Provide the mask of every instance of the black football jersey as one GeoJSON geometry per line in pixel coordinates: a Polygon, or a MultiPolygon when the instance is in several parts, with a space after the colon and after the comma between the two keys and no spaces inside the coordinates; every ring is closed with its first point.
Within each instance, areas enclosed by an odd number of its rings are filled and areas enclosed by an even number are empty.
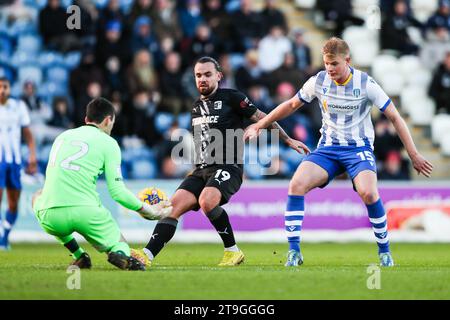
{"type": "Polygon", "coordinates": [[[216,92],[205,100],[199,99],[195,101],[192,110],[192,130],[195,148],[195,157],[194,161],[197,167],[204,168],[211,165],[222,164],[236,164],[240,166],[243,164],[243,152],[244,148],[243,137],[243,131],[246,124],[245,120],[251,117],[258,110],[251,101],[242,93],[236,90],[219,88],[216,92]]]}

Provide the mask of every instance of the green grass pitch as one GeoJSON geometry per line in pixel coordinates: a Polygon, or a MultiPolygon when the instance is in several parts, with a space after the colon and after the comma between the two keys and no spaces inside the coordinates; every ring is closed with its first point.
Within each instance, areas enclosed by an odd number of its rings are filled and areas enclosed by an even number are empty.
{"type": "Polygon", "coordinates": [[[108,264],[105,255],[96,252],[87,244],[83,245],[90,254],[93,262],[93,269],[81,271],[80,290],[67,290],[67,280],[71,275],[65,270],[71,259],[64,247],[54,244],[14,244],[11,252],[0,252],[0,299],[172,299],[176,300],[207,299],[340,299],[450,299],[450,246],[446,244],[393,244],[392,249],[396,267],[380,269],[380,289],[367,289],[367,279],[377,273],[368,273],[368,265],[378,263],[375,244],[363,243],[331,244],[303,244],[303,253],[306,261],[302,267],[284,268],[286,244],[257,244],[241,243],[240,247],[246,255],[245,263],[235,268],[221,268],[216,266],[222,255],[222,247],[218,244],[170,244],[161,253],[151,268],[145,272],[121,271],[108,264]]]}

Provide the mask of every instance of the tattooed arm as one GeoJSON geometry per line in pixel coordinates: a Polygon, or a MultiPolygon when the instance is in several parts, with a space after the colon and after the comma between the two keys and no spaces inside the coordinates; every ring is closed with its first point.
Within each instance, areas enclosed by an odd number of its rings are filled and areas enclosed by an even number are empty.
{"type": "MultiPolygon", "coordinates": [[[[268,127],[272,129],[277,129],[279,133],[279,137],[290,147],[300,153],[304,153],[306,154],[311,153],[309,149],[306,145],[299,141],[292,139],[277,122],[274,122],[268,127]]],[[[249,118],[255,123],[267,116],[266,113],[262,112],[261,110],[257,109],[256,112],[249,118]]]]}

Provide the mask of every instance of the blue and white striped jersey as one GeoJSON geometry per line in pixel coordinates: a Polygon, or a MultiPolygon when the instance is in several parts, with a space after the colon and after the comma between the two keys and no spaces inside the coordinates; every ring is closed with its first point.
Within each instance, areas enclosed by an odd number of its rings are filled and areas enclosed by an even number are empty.
{"type": "Polygon", "coordinates": [[[351,74],[345,83],[339,84],[331,79],[326,71],[321,71],[316,75],[310,78],[298,92],[298,96],[302,101],[310,103],[315,97],[319,100],[322,114],[322,120],[321,137],[317,147],[326,146],[356,146],[354,147],[366,146],[373,149],[374,136],[375,136],[370,114],[372,104],[382,111],[385,110],[391,101],[387,95],[379,85],[366,73],[356,69],[351,68],[351,74]]]}
{"type": "Polygon", "coordinates": [[[27,107],[23,101],[11,98],[9,98],[5,104],[0,106],[0,162],[21,164],[21,136],[22,128],[30,125],[30,118],[27,107]]]}

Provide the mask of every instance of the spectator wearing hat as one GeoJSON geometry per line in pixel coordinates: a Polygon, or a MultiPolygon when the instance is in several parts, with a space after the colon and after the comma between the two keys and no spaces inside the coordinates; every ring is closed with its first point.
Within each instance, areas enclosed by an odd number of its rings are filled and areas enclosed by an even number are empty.
{"type": "Polygon", "coordinates": [[[148,50],[153,56],[154,61],[158,64],[161,61],[159,44],[153,33],[152,26],[152,21],[149,17],[145,16],[141,16],[136,19],[133,30],[133,34],[132,38],[131,43],[132,52],[135,53],[139,50],[144,49],[148,50]]]}
{"type": "Polygon", "coordinates": [[[179,17],[182,30],[184,34],[184,39],[190,39],[194,37],[195,31],[199,24],[203,23],[204,20],[201,14],[201,9],[199,0],[186,0],[186,7],[180,11],[180,15],[179,17]]]}
{"type": "Polygon", "coordinates": [[[99,65],[102,69],[110,90],[121,90],[123,83],[122,79],[123,77],[124,66],[128,65],[130,61],[130,55],[128,42],[127,38],[122,36],[122,23],[116,20],[114,20],[107,23],[106,35],[104,41],[99,41],[97,44],[97,48],[96,52],[99,65]]]}
{"type": "Polygon", "coordinates": [[[399,151],[390,151],[387,155],[386,159],[383,164],[382,169],[378,173],[378,179],[383,180],[410,180],[409,168],[406,161],[403,160],[401,155],[399,151]]]}
{"type": "Polygon", "coordinates": [[[129,14],[127,20],[129,20],[131,27],[133,26],[137,18],[141,16],[146,16],[150,18],[152,17],[155,11],[155,1],[153,0],[134,0],[129,14]]]}
{"type": "Polygon", "coordinates": [[[123,28],[125,25],[125,16],[120,8],[120,4],[119,0],[109,0],[107,4],[99,13],[97,32],[97,38],[99,42],[103,41],[106,34],[106,30],[110,21],[118,21],[121,25],[121,33],[126,37],[130,36],[127,28],[123,28]]]}

